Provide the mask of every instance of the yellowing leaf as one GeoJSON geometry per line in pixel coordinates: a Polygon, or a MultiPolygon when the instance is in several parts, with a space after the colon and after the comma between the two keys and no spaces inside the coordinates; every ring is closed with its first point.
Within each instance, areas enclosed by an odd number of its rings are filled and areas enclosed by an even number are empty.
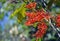
{"type": "Polygon", "coordinates": [[[22,21],[18,19],[19,20],[17,20],[19,24],[20,22],[22,21]]]}
{"type": "Polygon", "coordinates": [[[20,7],[21,8],[16,9],[11,15],[12,17],[16,16],[19,23],[20,22],[24,19],[22,18],[25,18],[25,12],[26,10],[25,5],[27,4],[23,3],[22,3],[20,7]]]}
{"type": "Polygon", "coordinates": [[[26,8],[23,8],[20,12],[23,17],[25,17],[25,14],[26,8]]]}

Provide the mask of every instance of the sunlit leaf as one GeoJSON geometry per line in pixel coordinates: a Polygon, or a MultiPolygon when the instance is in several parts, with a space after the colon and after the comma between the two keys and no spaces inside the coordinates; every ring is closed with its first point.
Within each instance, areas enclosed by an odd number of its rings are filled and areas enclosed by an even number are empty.
{"type": "Polygon", "coordinates": [[[27,4],[23,3],[22,3],[20,7],[21,8],[16,9],[11,15],[11,17],[17,16],[15,17],[17,17],[17,21],[20,22],[22,21],[25,16],[25,12],[26,10],[25,5],[27,4]]]}

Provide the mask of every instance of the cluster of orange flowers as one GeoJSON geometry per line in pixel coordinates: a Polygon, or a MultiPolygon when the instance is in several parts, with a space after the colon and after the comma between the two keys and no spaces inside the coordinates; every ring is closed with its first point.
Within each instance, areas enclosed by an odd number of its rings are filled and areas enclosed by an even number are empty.
{"type": "MultiPolygon", "coordinates": [[[[47,27],[47,26],[43,20],[46,19],[48,20],[52,17],[48,14],[50,13],[48,13],[43,10],[35,10],[37,11],[33,11],[29,12],[30,11],[26,12],[27,20],[25,23],[27,26],[30,26],[37,22],[38,22],[38,30],[35,34],[36,38],[42,38],[45,33],[46,33],[47,27]]],[[[37,5],[36,2],[32,2],[28,4],[27,3],[26,8],[27,8],[31,10],[31,9],[35,9],[37,5]]],[[[60,26],[60,21],[59,23],[60,19],[60,15],[59,14],[56,18],[56,24],[59,28],[60,26]]]]}
{"type": "MultiPolygon", "coordinates": [[[[28,26],[29,26],[33,25],[35,22],[39,22],[43,21],[44,18],[48,19],[49,17],[49,15],[45,12],[42,10],[37,10],[34,12],[26,12],[26,16],[28,17],[26,22],[24,23],[28,26]]],[[[45,34],[47,27],[47,25],[43,22],[41,23],[39,23],[38,26],[38,30],[35,35],[35,36],[39,38],[43,37],[44,33],[45,34]]],[[[35,8],[33,9],[35,9],[37,4],[34,2],[30,3],[25,7],[29,9],[35,8]]]]}
{"type": "Polygon", "coordinates": [[[37,39],[38,38],[42,38],[44,34],[45,34],[47,29],[47,25],[43,22],[41,23],[39,23],[38,26],[38,30],[35,35],[37,39]]]}

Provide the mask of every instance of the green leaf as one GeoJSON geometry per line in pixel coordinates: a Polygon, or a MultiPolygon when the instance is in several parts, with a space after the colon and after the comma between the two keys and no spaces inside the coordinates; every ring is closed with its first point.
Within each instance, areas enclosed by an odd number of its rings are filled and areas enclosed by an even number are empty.
{"type": "Polygon", "coordinates": [[[35,41],[37,39],[34,38],[30,41],[35,41]]]}
{"type": "Polygon", "coordinates": [[[17,14],[17,17],[16,15],[18,23],[22,22],[23,17],[22,16],[21,14],[17,14]]]}
{"type": "Polygon", "coordinates": [[[60,0],[56,0],[55,2],[56,6],[59,6],[60,8],[60,0]]]}
{"type": "Polygon", "coordinates": [[[57,6],[60,7],[60,0],[49,0],[49,3],[47,5],[47,9],[50,9],[53,3],[57,6]]]}
{"type": "Polygon", "coordinates": [[[10,10],[14,10],[13,9],[15,5],[16,4],[7,4],[7,5],[4,9],[8,11],[10,10]]]}
{"type": "Polygon", "coordinates": [[[47,3],[47,8],[50,9],[55,0],[50,0],[48,4],[47,3]]]}
{"type": "Polygon", "coordinates": [[[0,2],[5,3],[7,1],[5,0],[0,0],[0,2]]]}
{"type": "Polygon", "coordinates": [[[0,19],[1,21],[4,17],[4,13],[0,14],[0,19]]]}
{"type": "Polygon", "coordinates": [[[14,16],[20,12],[20,14],[22,14],[21,10],[22,11],[26,10],[24,9],[25,7],[25,3],[22,3],[19,9],[18,7],[11,15],[11,16],[15,17],[14,16]]]}
{"type": "Polygon", "coordinates": [[[41,38],[39,38],[38,41],[41,41],[41,38]]]}
{"type": "Polygon", "coordinates": [[[25,7],[26,3],[22,3],[20,7],[21,8],[16,9],[11,15],[10,17],[12,18],[12,17],[16,16],[17,17],[17,21],[20,22],[24,19],[22,18],[25,18],[25,14],[26,8],[25,7]]]}
{"type": "Polygon", "coordinates": [[[33,24],[33,27],[36,27],[38,23],[39,22],[37,22],[33,24]]]}
{"type": "Polygon", "coordinates": [[[24,8],[20,10],[20,14],[24,17],[25,17],[25,13],[26,9],[24,6],[20,8],[24,8]]]}

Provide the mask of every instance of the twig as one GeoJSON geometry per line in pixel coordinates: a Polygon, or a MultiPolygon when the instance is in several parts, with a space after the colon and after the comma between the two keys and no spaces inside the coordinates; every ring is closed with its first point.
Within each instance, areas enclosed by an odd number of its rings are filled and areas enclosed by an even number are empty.
{"type": "Polygon", "coordinates": [[[45,18],[46,21],[49,22],[49,23],[54,30],[55,31],[57,32],[59,37],[60,37],[60,35],[58,31],[51,22],[51,19],[49,19],[49,21],[45,18]]]}

